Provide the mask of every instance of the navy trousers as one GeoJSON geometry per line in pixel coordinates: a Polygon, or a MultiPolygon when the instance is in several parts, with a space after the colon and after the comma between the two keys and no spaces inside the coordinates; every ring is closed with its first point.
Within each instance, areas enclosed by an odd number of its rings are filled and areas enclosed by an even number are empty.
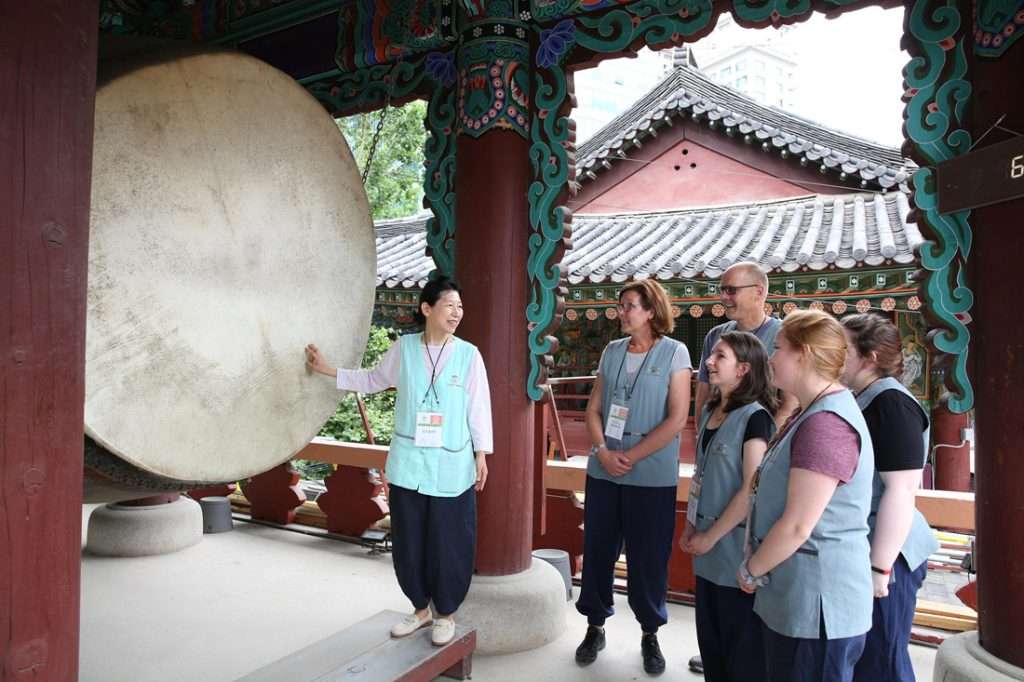
{"type": "Polygon", "coordinates": [[[613,600],[614,568],[624,544],[628,568],[627,591],[629,604],[644,632],[656,632],[667,620],[666,597],[669,559],[673,544],[676,502],[676,487],[650,487],[623,485],[587,476],[584,514],[584,555],[580,596],[576,604],[577,610],[588,618],[588,624],[600,626],[614,613],[613,600]]]}
{"type": "Polygon", "coordinates": [[[697,576],[695,613],[698,643],[704,670],[704,679],[710,682],[762,682],[765,676],[765,661],[762,636],[762,621],[753,611],[754,595],[745,593],[737,587],[725,587],[697,576]]]}
{"type": "Polygon", "coordinates": [[[874,599],[872,628],[867,635],[864,652],[855,669],[854,679],[858,682],[913,682],[915,678],[909,653],[910,635],[916,603],[916,596],[927,574],[927,560],[914,570],[910,569],[904,557],[900,555],[892,568],[893,577],[887,597],[874,599]]]}
{"type": "Polygon", "coordinates": [[[822,616],[821,636],[817,639],[787,637],[764,626],[763,632],[767,674],[764,679],[768,682],[852,682],[855,665],[863,652],[866,635],[844,638],[826,639],[824,623],[822,616]]]}
{"type": "Polygon", "coordinates": [[[394,569],[401,589],[417,610],[425,609],[431,601],[437,614],[445,615],[454,613],[464,600],[469,588],[474,567],[476,530],[476,500],[473,486],[457,497],[434,497],[391,484],[389,496],[394,569]]]}

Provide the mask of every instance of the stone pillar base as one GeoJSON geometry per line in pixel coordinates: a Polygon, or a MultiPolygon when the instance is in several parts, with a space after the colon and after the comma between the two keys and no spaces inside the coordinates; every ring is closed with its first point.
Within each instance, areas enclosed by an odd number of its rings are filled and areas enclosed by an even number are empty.
{"type": "Polygon", "coordinates": [[[456,614],[456,620],[477,629],[477,652],[486,655],[508,654],[537,648],[549,643],[562,635],[566,627],[566,588],[561,576],[555,568],[543,561],[533,560],[529,569],[520,573],[506,576],[474,576],[466,599],[456,614]]]}
{"type": "Polygon", "coordinates": [[[934,682],[1005,682],[1024,681],[1024,668],[1019,668],[996,657],[984,650],[979,643],[977,631],[969,631],[946,639],[940,647],[935,660],[933,678],[934,682]]]}
{"type": "Polygon", "coordinates": [[[203,519],[200,504],[186,497],[182,497],[173,503],[144,506],[128,506],[109,504],[96,508],[89,517],[86,548],[87,552],[94,555],[120,557],[146,556],[174,552],[196,544],[203,538],[203,519]]]}

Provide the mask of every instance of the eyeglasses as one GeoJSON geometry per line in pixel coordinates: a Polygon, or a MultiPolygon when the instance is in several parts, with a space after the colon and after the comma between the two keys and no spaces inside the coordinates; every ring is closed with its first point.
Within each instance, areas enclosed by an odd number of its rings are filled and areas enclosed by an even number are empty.
{"type": "Polygon", "coordinates": [[[758,286],[758,284],[749,284],[747,285],[742,285],[738,286],[726,285],[720,287],[720,291],[725,294],[731,296],[735,296],[738,291],[742,289],[758,286]]]}

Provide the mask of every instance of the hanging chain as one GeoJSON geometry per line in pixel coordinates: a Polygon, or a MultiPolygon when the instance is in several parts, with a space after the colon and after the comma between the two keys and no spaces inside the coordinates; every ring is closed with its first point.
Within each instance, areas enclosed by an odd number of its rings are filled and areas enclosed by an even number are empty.
{"type": "Polygon", "coordinates": [[[380,112],[368,154],[367,161],[362,174],[362,182],[365,187],[371,170],[374,157],[376,152],[389,110],[392,93],[392,81],[395,68],[399,62],[396,62],[390,71],[388,77],[388,86],[385,95],[384,105],[380,112]]]}

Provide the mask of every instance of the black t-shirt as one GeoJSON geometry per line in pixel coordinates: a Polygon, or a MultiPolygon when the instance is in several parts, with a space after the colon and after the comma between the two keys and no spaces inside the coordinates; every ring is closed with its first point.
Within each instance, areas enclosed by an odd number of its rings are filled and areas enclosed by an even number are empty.
{"type": "Polygon", "coordinates": [[[881,472],[922,469],[924,456],[923,435],[926,423],[922,410],[916,400],[897,390],[886,390],[878,395],[863,412],[872,439],[876,469],[881,472]]]}
{"type": "MultiPolygon", "coordinates": [[[[773,418],[765,410],[760,410],[749,417],[744,434],[743,441],[745,443],[750,440],[759,438],[768,441],[771,439],[772,431],[774,424],[773,418]]],[[[709,443],[718,429],[705,429],[702,440],[703,449],[707,450],[709,443]]]]}

